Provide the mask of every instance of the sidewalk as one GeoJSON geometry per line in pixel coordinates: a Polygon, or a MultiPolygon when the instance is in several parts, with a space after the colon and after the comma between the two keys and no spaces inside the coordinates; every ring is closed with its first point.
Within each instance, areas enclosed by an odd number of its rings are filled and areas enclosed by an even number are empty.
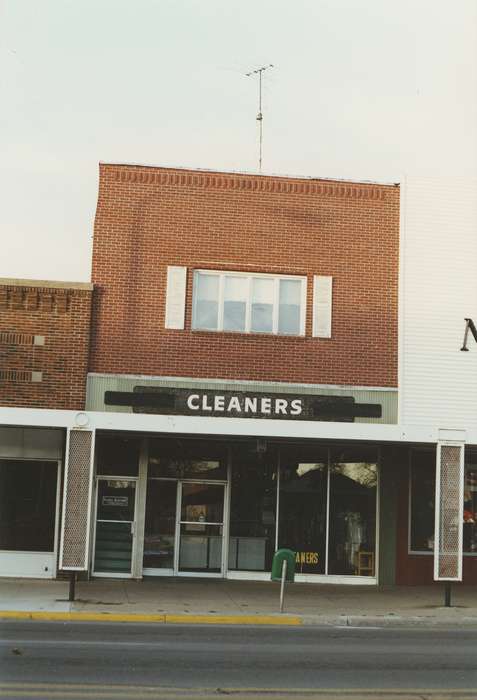
{"type": "Polygon", "coordinates": [[[126,620],[183,623],[274,624],[302,624],[356,626],[463,626],[477,629],[477,587],[455,584],[452,588],[452,608],[444,608],[444,589],[442,584],[418,587],[382,587],[295,583],[286,586],[284,615],[279,613],[279,584],[267,582],[233,581],[213,579],[163,578],[140,581],[99,579],[77,583],[75,601],[68,602],[68,582],[19,579],[0,579],[0,618],[34,618],[70,620],[75,619],[122,621],[126,620]]]}

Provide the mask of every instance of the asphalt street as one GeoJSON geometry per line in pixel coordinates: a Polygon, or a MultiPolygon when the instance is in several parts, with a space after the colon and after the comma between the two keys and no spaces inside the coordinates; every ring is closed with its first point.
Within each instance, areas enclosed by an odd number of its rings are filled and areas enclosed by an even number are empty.
{"type": "Polygon", "coordinates": [[[2,621],[0,625],[0,698],[110,698],[176,697],[192,690],[204,697],[249,691],[248,697],[263,695],[264,690],[296,696],[313,691],[333,691],[332,697],[344,697],[345,690],[362,692],[361,697],[382,697],[371,693],[386,689],[399,691],[402,697],[425,697],[429,689],[447,691],[442,697],[477,697],[477,632],[467,630],[366,628],[292,627],[287,628],[169,625],[142,624],[2,621]]]}

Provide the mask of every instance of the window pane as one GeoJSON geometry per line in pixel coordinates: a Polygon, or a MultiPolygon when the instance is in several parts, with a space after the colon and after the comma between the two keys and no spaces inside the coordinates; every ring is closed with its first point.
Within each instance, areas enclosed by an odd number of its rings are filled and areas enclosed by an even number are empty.
{"type": "Polygon", "coordinates": [[[377,454],[368,454],[375,451],[365,448],[357,448],[353,450],[343,450],[340,454],[336,454],[330,466],[330,514],[329,537],[329,574],[373,576],[375,572],[376,506],[377,466],[377,454]]]}
{"type": "Polygon", "coordinates": [[[269,333],[273,332],[273,314],[274,292],[274,280],[265,278],[252,278],[252,295],[251,318],[251,330],[254,332],[265,332],[269,333]]]}
{"type": "Polygon", "coordinates": [[[196,296],[195,303],[195,309],[194,328],[200,329],[217,330],[218,324],[218,308],[219,286],[219,278],[217,275],[197,274],[195,292],[196,296]]]}
{"type": "Polygon", "coordinates": [[[277,474],[277,453],[269,446],[265,454],[258,454],[252,445],[235,446],[232,456],[233,462],[231,490],[229,554],[228,568],[232,570],[257,571],[270,571],[275,545],[277,474]]]}
{"type": "Polygon", "coordinates": [[[174,548],[176,513],[176,499],[177,481],[162,481],[148,478],[146,504],[143,567],[172,569],[174,565],[174,548]]]}
{"type": "Polygon", "coordinates": [[[411,528],[410,547],[412,551],[434,551],[434,534],[435,524],[434,519],[435,497],[435,479],[436,457],[435,451],[424,452],[420,451],[413,451],[411,459],[411,528]]]}
{"type": "Polygon", "coordinates": [[[304,573],[325,574],[327,475],[328,452],[326,448],[296,448],[292,450],[286,448],[281,451],[280,468],[279,533],[279,547],[288,548],[296,552],[296,573],[304,573]]]}
{"type": "Polygon", "coordinates": [[[99,435],[97,439],[97,460],[96,471],[98,475],[127,476],[137,476],[139,465],[140,439],[136,438],[124,437],[119,434],[114,436],[106,435],[99,435]]]}
{"type": "Polygon", "coordinates": [[[302,282],[299,280],[291,280],[281,279],[279,293],[279,309],[278,332],[293,335],[300,335],[300,329],[301,288],[302,282]]]}
{"type": "Polygon", "coordinates": [[[246,315],[246,309],[249,283],[247,278],[231,276],[229,277],[225,276],[224,301],[224,308],[223,329],[227,331],[245,331],[246,315]]]}
{"type": "Polygon", "coordinates": [[[54,535],[56,506],[57,464],[49,462],[21,461],[0,461],[0,550],[52,552],[54,548],[54,535]]]}

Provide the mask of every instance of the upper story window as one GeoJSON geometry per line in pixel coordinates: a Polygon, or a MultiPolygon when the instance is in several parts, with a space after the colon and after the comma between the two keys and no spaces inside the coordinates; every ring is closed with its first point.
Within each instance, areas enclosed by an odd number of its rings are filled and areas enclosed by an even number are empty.
{"type": "Polygon", "coordinates": [[[193,311],[192,328],[196,330],[225,331],[234,332],[279,334],[300,336],[305,334],[306,302],[306,277],[199,270],[194,272],[193,311]]]}

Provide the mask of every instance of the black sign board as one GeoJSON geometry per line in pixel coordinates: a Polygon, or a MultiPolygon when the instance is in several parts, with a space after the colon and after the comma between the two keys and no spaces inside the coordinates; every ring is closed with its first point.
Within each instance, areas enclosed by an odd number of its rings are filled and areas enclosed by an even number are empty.
{"type": "Polygon", "coordinates": [[[301,420],[353,422],[355,417],[380,418],[382,414],[381,404],[357,404],[353,396],[340,396],[233,391],[136,386],[132,392],[106,391],[104,399],[106,405],[115,406],[130,406],[135,413],[142,413],[220,417],[301,420]]]}

